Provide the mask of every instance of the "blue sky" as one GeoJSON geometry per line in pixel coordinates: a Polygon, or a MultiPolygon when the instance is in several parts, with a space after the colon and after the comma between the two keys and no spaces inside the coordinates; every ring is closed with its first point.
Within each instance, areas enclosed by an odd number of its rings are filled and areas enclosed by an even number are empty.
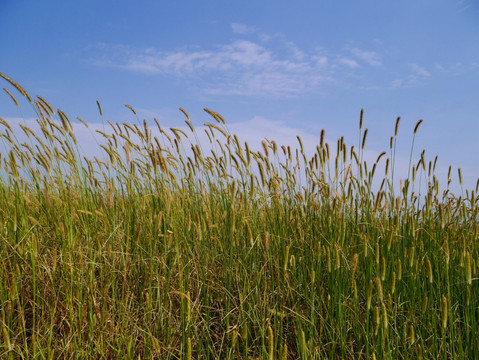
{"type": "MultiPolygon", "coordinates": [[[[479,173],[479,2],[471,0],[339,1],[249,1],[136,1],[112,0],[74,2],[68,1],[0,0],[0,71],[15,80],[33,95],[41,95],[55,107],[63,110],[72,118],[79,116],[91,124],[100,123],[96,100],[100,100],[106,120],[125,122],[133,120],[130,112],[122,105],[130,103],[138,112],[140,117],[152,122],[154,117],[166,126],[180,125],[185,117],[177,109],[182,106],[190,115],[195,126],[211,120],[202,109],[206,107],[221,113],[233,130],[250,143],[267,137],[280,143],[295,142],[295,135],[301,135],[307,147],[315,148],[322,128],[326,129],[326,138],[332,142],[343,135],[349,145],[357,145],[359,112],[364,107],[364,124],[369,130],[368,143],[371,159],[388,147],[397,116],[401,116],[398,163],[407,164],[414,125],[420,119],[424,119],[415,141],[415,160],[423,148],[429,161],[438,155],[438,174],[445,176],[448,166],[461,167],[466,187],[474,188],[479,173]]],[[[5,94],[0,99],[0,117],[13,121],[21,115],[5,94]]]]}

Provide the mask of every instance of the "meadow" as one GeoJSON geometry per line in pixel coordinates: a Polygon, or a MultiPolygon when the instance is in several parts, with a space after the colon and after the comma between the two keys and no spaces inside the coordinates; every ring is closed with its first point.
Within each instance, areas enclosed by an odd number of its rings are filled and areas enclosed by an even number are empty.
{"type": "MultiPolygon", "coordinates": [[[[461,169],[449,168],[448,184],[441,188],[435,173],[437,160],[412,159],[414,139],[407,178],[394,173],[399,117],[389,147],[370,165],[363,159],[367,135],[360,112],[357,146],[348,146],[341,137],[333,146],[325,141],[324,130],[312,156],[307,156],[300,137],[295,148],[264,139],[259,151],[230,132],[222,116],[205,108],[212,121],[204,125],[208,143],[202,143],[186,111],[182,109],[188,131],[177,128],[163,129],[156,120],[148,122],[137,117],[134,108],[128,105],[135,123],[105,123],[105,131],[98,131],[100,157],[82,157],[73,127],[90,127],[80,118],[73,120],[39,96],[33,98],[20,85],[1,73],[5,93],[18,108],[21,101],[28,103],[36,116],[35,127],[0,120],[0,136],[3,147],[0,154],[0,359],[474,359],[479,353],[479,241],[479,182],[475,190],[463,189],[459,197],[447,190],[451,181],[462,183],[461,169]],[[427,187],[423,193],[414,192],[420,182],[427,187]]],[[[414,135],[420,129],[420,120],[412,131],[414,135]]]]}

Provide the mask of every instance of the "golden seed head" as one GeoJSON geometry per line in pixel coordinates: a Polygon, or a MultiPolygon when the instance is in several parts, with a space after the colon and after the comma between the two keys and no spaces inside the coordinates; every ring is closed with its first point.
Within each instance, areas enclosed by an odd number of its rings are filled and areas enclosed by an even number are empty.
{"type": "Polygon", "coordinates": [[[339,248],[337,247],[335,247],[335,268],[337,271],[340,267],[340,255],[339,248]]]}
{"type": "Polygon", "coordinates": [[[397,264],[397,277],[400,282],[402,279],[402,263],[400,259],[398,259],[397,264]]]}
{"type": "Polygon", "coordinates": [[[426,254],[426,266],[427,276],[430,284],[431,283],[432,285],[433,281],[433,276],[432,265],[428,256],[426,254]]]}
{"type": "Polygon", "coordinates": [[[265,140],[264,139],[261,143],[266,156],[267,157],[269,157],[269,150],[265,140]]]}
{"type": "Polygon", "coordinates": [[[466,256],[466,281],[469,286],[472,285],[472,271],[471,260],[471,256],[469,251],[467,251],[466,256]]]}
{"type": "Polygon", "coordinates": [[[384,150],[378,157],[376,161],[377,164],[383,155],[384,156],[386,153],[384,150]]]}
{"type": "Polygon", "coordinates": [[[367,137],[368,131],[368,129],[365,129],[362,142],[362,150],[364,150],[365,145],[367,137]]]}
{"type": "Polygon", "coordinates": [[[192,338],[188,337],[187,342],[187,354],[186,358],[187,360],[191,360],[192,358],[192,348],[191,339],[192,338]]]}
{"type": "Polygon", "coordinates": [[[367,310],[369,311],[371,307],[372,294],[373,286],[373,282],[374,281],[370,280],[367,292],[367,310]]]}
{"type": "Polygon", "coordinates": [[[380,310],[379,306],[375,306],[374,309],[374,313],[375,325],[375,329],[374,331],[376,335],[378,333],[379,327],[381,323],[381,317],[380,310]]]}
{"type": "Polygon", "coordinates": [[[332,269],[331,266],[331,251],[329,247],[327,249],[327,265],[328,271],[330,274],[332,269]]]}
{"type": "Polygon", "coordinates": [[[447,326],[448,314],[448,302],[447,298],[443,295],[442,297],[441,312],[441,316],[442,326],[444,330],[447,326]]]}
{"type": "Polygon", "coordinates": [[[2,73],[0,73],[0,77],[2,77],[6,80],[13,86],[31,103],[32,103],[32,100],[26,91],[19,85],[11,79],[2,73]]]}
{"type": "Polygon", "coordinates": [[[414,344],[415,340],[415,334],[414,327],[411,323],[410,328],[409,335],[409,339],[410,345],[414,344]]]}
{"type": "Polygon", "coordinates": [[[375,249],[375,258],[376,264],[379,264],[380,258],[380,253],[379,242],[376,242],[375,249]]]}
{"type": "Polygon", "coordinates": [[[423,121],[422,119],[420,120],[416,123],[416,124],[414,128],[414,134],[416,134],[419,127],[423,121]]]}
{"type": "Polygon", "coordinates": [[[297,135],[297,139],[299,143],[300,147],[301,153],[304,153],[304,150],[302,140],[299,135],[297,135]]]}
{"type": "Polygon", "coordinates": [[[51,114],[55,114],[55,113],[52,107],[43,97],[39,96],[36,97],[41,101],[44,106],[46,106],[51,114]]]}
{"type": "Polygon", "coordinates": [[[382,303],[384,299],[383,294],[382,282],[380,277],[376,277],[375,280],[378,293],[378,294],[379,299],[382,303]]]}
{"type": "Polygon", "coordinates": [[[286,341],[283,345],[282,356],[282,360],[287,360],[288,358],[288,349],[286,341]]]}
{"type": "Polygon", "coordinates": [[[265,238],[264,245],[266,250],[270,249],[269,248],[270,239],[270,235],[269,232],[265,232],[265,238]]]}
{"type": "Polygon", "coordinates": [[[8,89],[4,88],[3,89],[10,97],[17,107],[19,106],[18,102],[14,96],[10,93],[8,89]]]}
{"type": "Polygon", "coordinates": [[[268,358],[269,360],[273,360],[274,358],[274,337],[273,330],[270,325],[267,330],[268,332],[268,337],[269,351],[268,358]]]}
{"type": "Polygon", "coordinates": [[[391,292],[394,296],[396,284],[396,272],[393,272],[392,277],[393,277],[392,281],[391,292]]]}
{"type": "Polygon", "coordinates": [[[360,116],[360,121],[359,128],[361,131],[363,124],[363,117],[364,111],[365,110],[361,109],[360,116]]]}
{"type": "Polygon", "coordinates": [[[381,280],[383,281],[385,280],[386,272],[386,261],[384,256],[382,256],[381,261],[381,280]]]}
{"type": "Polygon", "coordinates": [[[383,323],[384,329],[387,330],[388,328],[388,317],[387,313],[386,304],[384,303],[382,303],[382,307],[383,323]]]}
{"type": "Polygon", "coordinates": [[[396,121],[395,128],[395,135],[396,137],[398,133],[398,129],[400,121],[401,118],[399,116],[396,121]]]}
{"type": "Polygon", "coordinates": [[[134,115],[135,114],[136,116],[136,111],[131,106],[127,104],[125,104],[125,108],[126,107],[132,111],[134,115]]]}
{"type": "Polygon", "coordinates": [[[96,100],[97,106],[99,110],[100,116],[102,116],[102,110],[99,100],[96,100]]]}
{"type": "Polygon", "coordinates": [[[354,275],[357,269],[358,264],[359,260],[359,254],[357,253],[355,253],[352,258],[350,266],[351,272],[354,275]]]}
{"type": "Polygon", "coordinates": [[[184,109],[180,108],[178,109],[186,116],[189,121],[190,119],[190,118],[188,114],[184,109]]]}
{"type": "MultiPolygon", "coordinates": [[[[285,249],[285,253],[284,257],[285,255],[284,262],[284,270],[286,271],[288,267],[288,263],[289,257],[290,246],[288,244],[285,249]]],[[[249,230],[249,227],[248,228],[249,230]]]]}

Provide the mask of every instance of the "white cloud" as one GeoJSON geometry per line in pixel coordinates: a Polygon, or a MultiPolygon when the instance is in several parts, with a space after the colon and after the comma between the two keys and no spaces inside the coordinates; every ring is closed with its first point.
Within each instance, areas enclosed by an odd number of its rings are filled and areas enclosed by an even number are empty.
{"type": "Polygon", "coordinates": [[[256,32],[256,30],[254,27],[239,23],[232,23],[231,26],[233,33],[244,35],[252,34],[256,32]]]}
{"type": "Polygon", "coordinates": [[[409,63],[409,67],[413,70],[412,71],[418,75],[422,76],[427,77],[431,76],[431,73],[425,69],[414,63],[410,64],[409,63]]]}
{"type": "Polygon", "coordinates": [[[143,50],[120,46],[109,46],[101,43],[97,48],[101,55],[94,61],[94,65],[111,67],[153,74],[171,75],[182,78],[209,93],[226,94],[264,96],[272,95],[287,96],[316,89],[322,81],[326,81],[328,77],[327,57],[307,54],[298,49],[292,42],[282,43],[288,51],[286,55],[249,40],[236,40],[228,44],[217,46],[211,50],[181,49],[173,51],[159,51],[152,48],[143,50]]]}
{"type": "Polygon", "coordinates": [[[389,89],[395,90],[398,89],[410,88],[415,86],[419,84],[420,83],[420,79],[418,75],[416,74],[409,74],[409,75],[402,77],[404,78],[396,79],[392,80],[390,83],[389,89]]]}
{"type": "Polygon", "coordinates": [[[469,11],[471,5],[468,0],[459,0],[455,2],[455,3],[457,10],[455,11],[460,12],[469,11]]]}
{"type": "Polygon", "coordinates": [[[346,66],[350,68],[357,68],[361,66],[354,60],[342,57],[341,56],[338,60],[339,63],[346,66]]]}
{"type": "Polygon", "coordinates": [[[257,66],[261,67],[275,62],[271,53],[271,52],[259,45],[249,41],[243,40],[239,40],[229,45],[222,46],[220,51],[217,55],[213,54],[211,57],[219,61],[230,62],[237,65],[246,67],[253,66],[257,66]]]}
{"type": "Polygon", "coordinates": [[[372,66],[380,66],[382,65],[382,61],[380,56],[375,52],[371,51],[364,51],[357,48],[354,48],[350,50],[355,56],[368,64],[372,66]]]}
{"type": "Polygon", "coordinates": [[[328,63],[328,57],[326,56],[313,56],[312,59],[315,63],[317,66],[322,67],[326,66],[328,63]]]}
{"type": "Polygon", "coordinates": [[[306,55],[303,51],[299,50],[293,42],[289,41],[288,40],[285,44],[286,46],[291,52],[293,56],[296,60],[301,60],[305,59],[306,55]]]}
{"type": "Polygon", "coordinates": [[[231,26],[233,32],[240,35],[255,34],[256,40],[237,39],[230,42],[209,47],[184,47],[165,51],[151,47],[142,49],[121,45],[99,44],[89,49],[92,54],[94,65],[110,67],[149,74],[167,75],[181,80],[190,90],[208,94],[225,95],[289,97],[309,92],[323,91],[326,86],[336,85],[350,88],[356,85],[363,89],[394,89],[415,86],[423,79],[441,70],[439,65],[428,70],[414,63],[406,64],[406,71],[391,77],[391,69],[384,66],[380,54],[374,51],[366,51],[359,48],[344,47],[342,52],[335,53],[320,47],[306,51],[280,34],[270,35],[267,42],[262,33],[253,27],[234,22],[231,26]],[[373,79],[367,83],[355,84],[356,79],[373,79]],[[377,72],[384,72],[384,76],[378,76],[377,72]],[[385,79],[378,83],[375,79],[385,79]]]}
{"type": "Polygon", "coordinates": [[[392,81],[391,82],[391,88],[394,89],[400,88],[403,87],[404,81],[401,79],[396,79],[392,81]]]}
{"type": "MultiPolygon", "coordinates": [[[[401,88],[410,88],[415,86],[419,84],[426,78],[431,77],[431,72],[425,69],[414,63],[408,64],[408,66],[412,72],[407,75],[405,75],[401,78],[394,79],[390,82],[390,86],[389,88],[393,90],[401,88]]],[[[435,63],[434,68],[434,72],[445,72],[448,71],[440,65],[435,63]]]]}
{"type": "Polygon", "coordinates": [[[222,82],[206,89],[206,92],[211,94],[261,96],[267,95],[276,96],[290,96],[294,94],[307,92],[316,87],[323,79],[320,75],[314,76],[309,76],[306,74],[291,75],[272,71],[261,73],[249,73],[242,76],[233,83],[222,82]]]}

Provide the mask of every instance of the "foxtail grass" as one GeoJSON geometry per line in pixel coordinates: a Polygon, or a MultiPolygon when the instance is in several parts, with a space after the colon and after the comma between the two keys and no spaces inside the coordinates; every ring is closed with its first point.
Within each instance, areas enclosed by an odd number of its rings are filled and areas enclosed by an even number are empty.
{"type": "MultiPolygon", "coordinates": [[[[449,191],[449,182],[441,193],[434,166],[423,154],[416,165],[412,164],[413,141],[408,175],[397,188],[396,147],[398,117],[388,153],[382,152],[371,166],[364,158],[367,135],[361,110],[358,149],[347,146],[341,137],[335,149],[325,141],[324,130],[312,156],[298,136],[298,148],[265,139],[258,149],[230,133],[222,116],[212,110],[204,109],[211,121],[204,124],[199,132],[183,108],[186,126],[166,129],[157,120],[141,122],[133,106],[127,105],[136,121],[123,124],[104,122],[105,128],[96,131],[98,150],[92,157],[85,156],[77,131],[94,123],[69,117],[40,97],[34,98],[8,77],[0,73],[14,106],[27,103],[36,120],[17,125],[0,118],[0,135],[3,147],[0,153],[0,358],[29,358],[206,359],[287,359],[300,358],[323,359],[416,358],[471,359],[478,353],[479,290],[477,281],[479,266],[478,188],[456,196],[449,191]],[[413,192],[422,180],[427,188],[423,194],[413,192]],[[384,167],[384,179],[378,179],[380,165],[384,167]]],[[[105,116],[98,101],[99,116],[105,116]]]]}

